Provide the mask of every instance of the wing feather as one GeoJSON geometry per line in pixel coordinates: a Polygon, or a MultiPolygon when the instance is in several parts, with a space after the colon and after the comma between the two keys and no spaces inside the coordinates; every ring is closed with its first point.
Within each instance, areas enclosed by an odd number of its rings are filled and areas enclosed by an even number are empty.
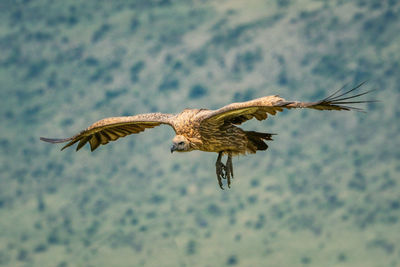
{"type": "MultiPolygon", "coordinates": [[[[77,151],[83,147],[89,140],[90,138],[90,136],[85,136],[81,138],[77,146],[76,151],[77,151]]],[[[72,144],[67,144],[64,148],[63,146],[62,150],[73,144],[71,141],[72,144]]]]}
{"type": "Polygon", "coordinates": [[[100,143],[103,145],[107,144],[109,141],[107,138],[105,133],[104,132],[100,132],[102,133],[99,133],[100,139],[100,143]]]}
{"type": "MultiPolygon", "coordinates": [[[[121,135],[119,136],[124,137],[129,134],[130,134],[130,131],[120,127],[119,127],[115,130],[121,135]]],[[[137,130],[136,132],[138,132],[137,130]]]]}
{"type": "Polygon", "coordinates": [[[114,141],[118,139],[119,138],[118,134],[113,131],[113,130],[110,129],[106,129],[103,131],[104,133],[110,141],[114,141]]]}
{"type": "Polygon", "coordinates": [[[376,102],[378,102],[373,100],[358,100],[354,101],[354,99],[374,91],[375,90],[371,90],[353,95],[348,95],[360,88],[365,82],[363,82],[347,91],[342,92],[345,86],[336,91],[324,99],[316,102],[308,102],[288,101],[276,95],[263,97],[245,102],[233,103],[216,110],[205,113],[201,119],[201,125],[209,124],[216,125],[222,125],[226,123],[236,124],[240,124],[248,120],[255,118],[258,120],[264,120],[268,118],[268,114],[273,115],[286,109],[299,108],[307,108],[321,110],[351,110],[362,111],[362,109],[358,107],[352,106],[352,104],[358,104],[376,102]]]}
{"type": "Polygon", "coordinates": [[[91,151],[94,151],[100,144],[100,140],[99,135],[100,134],[97,133],[93,134],[89,141],[91,149],[91,151]]]}
{"type": "Polygon", "coordinates": [[[117,117],[106,118],[94,123],[84,130],[77,134],[69,138],[61,139],[56,139],[40,137],[42,141],[53,143],[59,143],[68,142],[62,149],[62,150],[73,145],[78,142],[79,142],[76,149],[77,151],[89,142],[90,147],[92,152],[101,145],[104,145],[110,142],[131,134],[136,134],[141,132],[148,128],[153,128],[162,124],[166,124],[172,126],[174,129],[173,120],[174,115],[170,114],[156,113],[149,113],[147,114],[142,114],[133,116],[117,117]]]}

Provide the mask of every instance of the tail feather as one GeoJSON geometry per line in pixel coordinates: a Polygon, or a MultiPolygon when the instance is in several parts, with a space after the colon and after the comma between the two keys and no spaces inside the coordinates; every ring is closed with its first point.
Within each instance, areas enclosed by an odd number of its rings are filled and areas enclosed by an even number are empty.
{"type": "MultiPolygon", "coordinates": [[[[257,149],[255,150],[265,150],[269,147],[268,146],[264,141],[264,140],[268,140],[273,141],[272,136],[277,134],[265,133],[258,132],[252,131],[245,131],[246,135],[252,146],[253,146],[257,149]]],[[[250,149],[253,150],[255,149],[250,149]]]]}

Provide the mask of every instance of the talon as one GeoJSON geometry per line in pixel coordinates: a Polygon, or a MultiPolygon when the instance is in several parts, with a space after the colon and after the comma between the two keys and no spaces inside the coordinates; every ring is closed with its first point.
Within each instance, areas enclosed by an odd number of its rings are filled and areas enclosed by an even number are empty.
{"type": "Polygon", "coordinates": [[[217,170],[216,171],[218,183],[221,189],[224,190],[222,180],[223,175],[221,170],[219,166],[217,166],[217,170]]]}
{"type": "Polygon", "coordinates": [[[226,152],[228,153],[228,157],[225,166],[221,161],[221,160],[223,152],[219,152],[217,160],[215,164],[216,166],[217,181],[221,189],[224,190],[223,186],[222,179],[226,179],[228,188],[230,188],[231,183],[231,179],[233,179],[233,171],[232,156],[232,152],[226,152]]]}
{"type": "Polygon", "coordinates": [[[221,162],[222,152],[220,152],[217,159],[216,164],[215,162],[216,167],[216,171],[217,179],[219,186],[222,190],[224,190],[223,186],[222,179],[226,179],[227,171],[227,169],[225,165],[221,162]]]}
{"type": "Polygon", "coordinates": [[[225,179],[227,178],[227,168],[222,162],[221,164],[222,174],[222,178],[225,179]]]}
{"type": "Polygon", "coordinates": [[[230,188],[231,180],[231,173],[229,172],[229,168],[228,171],[226,173],[227,178],[227,182],[228,188],[230,188]]]}
{"type": "Polygon", "coordinates": [[[222,171],[220,167],[217,167],[217,177],[218,183],[221,189],[224,190],[222,181],[223,175],[222,171]]]}
{"type": "Polygon", "coordinates": [[[233,180],[233,170],[232,157],[230,152],[228,155],[228,158],[226,162],[226,171],[227,183],[229,189],[230,187],[231,181],[231,177],[233,180]]]}

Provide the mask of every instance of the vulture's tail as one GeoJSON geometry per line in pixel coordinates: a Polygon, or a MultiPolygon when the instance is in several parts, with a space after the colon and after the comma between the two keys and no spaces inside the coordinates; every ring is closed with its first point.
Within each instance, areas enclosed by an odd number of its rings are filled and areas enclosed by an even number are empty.
{"type": "Polygon", "coordinates": [[[264,133],[252,131],[245,131],[247,137],[249,141],[249,149],[254,153],[258,150],[265,150],[269,147],[268,146],[264,141],[265,140],[273,140],[272,137],[272,136],[276,134],[266,133],[264,133]]]}

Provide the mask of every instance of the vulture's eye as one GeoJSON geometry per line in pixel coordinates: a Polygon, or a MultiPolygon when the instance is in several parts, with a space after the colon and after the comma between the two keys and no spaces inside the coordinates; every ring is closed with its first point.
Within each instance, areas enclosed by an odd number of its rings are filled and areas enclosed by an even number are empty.
{"type": "Polygon", "coordinates": [[[184,142],[182,141],[177,144],[180,146],[184,145],[184,142]]]}

